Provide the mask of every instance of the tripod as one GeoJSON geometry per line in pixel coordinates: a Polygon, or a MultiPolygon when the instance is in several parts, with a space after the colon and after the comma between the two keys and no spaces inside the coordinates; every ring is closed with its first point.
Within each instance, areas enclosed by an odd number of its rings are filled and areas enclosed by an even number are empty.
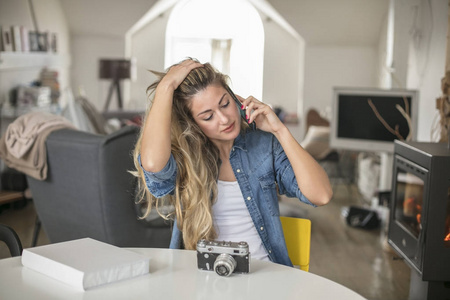
{"type": "Polygon", "coordinates": [[[111,83],[108,94],[107,98],[103,111],[107,111],[111,101],[112,95],[115,89],[117,91],[118,107],[121,110],[123,108],[121,92],[120,84],[120,80],[118,78],[114,78],[111,83]]]}

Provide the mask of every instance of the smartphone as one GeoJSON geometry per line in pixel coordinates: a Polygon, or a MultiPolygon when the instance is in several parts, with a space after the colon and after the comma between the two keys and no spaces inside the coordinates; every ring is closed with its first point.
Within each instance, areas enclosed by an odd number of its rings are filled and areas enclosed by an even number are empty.
{"type": "MultiPolygon", "coordinates": [[[[226,88],[226,89],[233,99],[238,107],[241,117],[247,124],[248,122],[246,118],[246,110],[241,108],[242,107],[242,103],[240,102],[232,91],[227,85],[226,88]]],[[[252,123],[248,124],[251,128],[252,130],[256,130],[256,125],[254,121],[252,123]]]]}

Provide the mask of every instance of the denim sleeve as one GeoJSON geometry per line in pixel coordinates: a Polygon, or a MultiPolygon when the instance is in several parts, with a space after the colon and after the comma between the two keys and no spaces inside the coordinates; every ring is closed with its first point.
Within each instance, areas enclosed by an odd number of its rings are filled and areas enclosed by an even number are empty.
{"type": "Polygon", "coordinates": [[[273,140],[273,145],[274,163],[276,171],[276,178],[278,185],[279,193],[283,195],[284,194],[289,197],[293,197],[297,198],[301,201],[312,206],[316,207],[316,205],[310,202],[304,195],[299,188],[293,169],[284,150],[278,140],[275,137],[273,140]]]}
{"type": "Polygon", "coordinates": [[[171,153],[169,160],[164,168],[160,171],[155,173],[147,171],[142,167],[140,154],[138,157],[139,164],[144,173],[145,179],[146,184],[150,192],[154,197],[159,198],[164,196],[168,194],[172,194],[175,188],[176,179],[177,171],[177,166],[174,158],[171,153]]]}

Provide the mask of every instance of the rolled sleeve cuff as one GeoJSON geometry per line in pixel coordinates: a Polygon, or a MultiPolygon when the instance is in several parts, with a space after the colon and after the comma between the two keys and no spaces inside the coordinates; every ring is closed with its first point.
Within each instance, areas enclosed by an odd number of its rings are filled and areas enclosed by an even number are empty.
{"type": "Polygon", "coordinates": [[[152,195],[158,198],[166,195],[170,193],[174,190],[176,179],[176,163],[171,153],[169,160],[165,166],[161,171],[157,172],[150,172],[144,169],[141,162],[141,155],[138,156],[138,161],[140,166],[143,171],[145,178],[146,183],[149,190],[152,195]]]}
{"type": "Polygon", "coordinates": [[[308,204],[314,207],[316,207],[318,206],[309,201],[309,199],[302,193],[297,184],[297,182],[294,182],[294,187],[296,190],[296,197],[301,201],[306,204],[308,204]]]}
{"type": "Polygon", "coordinates": [[[291,197],[295,197],[299,199],[301,201],[306,204],[308,204],[314,207],[317,207],[317,205],[313,204],[301,191],[299,187],[295,176],[292,168],[289,164],[283,173],[282,177],[282,181],[285,182],[289,182],[291,183],[286,186],[291,187],[286,192],[287,195],[291,197]]]}

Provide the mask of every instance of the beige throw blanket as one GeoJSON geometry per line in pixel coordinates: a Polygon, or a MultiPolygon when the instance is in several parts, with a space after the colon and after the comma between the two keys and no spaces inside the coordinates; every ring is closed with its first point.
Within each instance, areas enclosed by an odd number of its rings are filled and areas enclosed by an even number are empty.
{"type": "Polygon", "coordinates": [[[52,131],[64,128],[75,128],[68,120],[60,116],[45,112],[33,112],[21,116],[9,125],[4,135],[0,140],[0,156],[8,167],[13,168],[39,180],[45,180],[47,176],[47,161],[45,140],[52,131]]]}

